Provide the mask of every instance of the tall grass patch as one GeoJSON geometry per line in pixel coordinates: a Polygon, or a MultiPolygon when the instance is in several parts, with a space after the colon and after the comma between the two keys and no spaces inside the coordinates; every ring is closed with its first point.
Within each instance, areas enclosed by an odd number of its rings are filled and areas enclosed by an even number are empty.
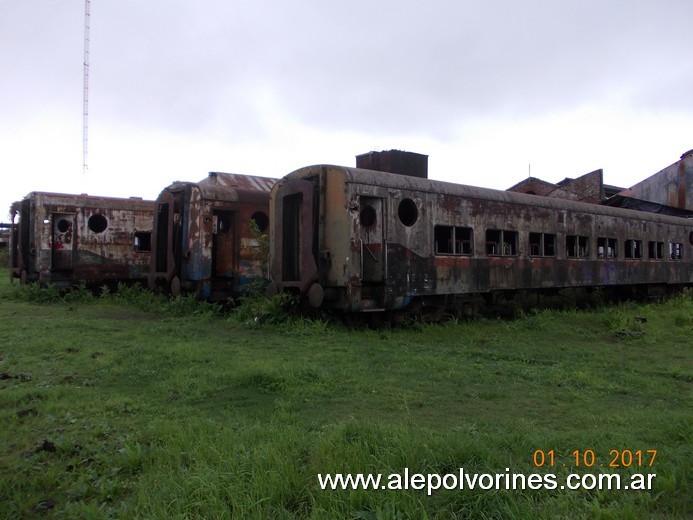
{"type": "Polygon", "coordinates": [[[199,305],[183,300],[176,303],[128,288],[76,301],[18,299],[0,273],[0,517],[87,518],[563,518],[687,518],[690,514],[691,416],[693,373],[690,348],[693,302],[688,296],[656,304],[627,304],[590,311],[538,311],[511,321],[487,320],[419,326],[407,329],[350,330],[323,319],[292,316],[282,322],[247,326],[246,319],[235,320],[214,306],[199,305]],[[459,473],[461,467],[469,474],[554,474],[616,472],[626,477],[634,473],[657,473],[651,490],[484,490],[368,489],[322,490],[317,475],[356,472],[390,475],[459,473]],[[654,467],[609,467],[611,450],[658,450],[654,467]],[[535,465],[535,451],[554,452],[556,465],[535,465]],[[576,466],[575,453],[581,458],[589,449],[595,454],[594,467],[576,466]]]}

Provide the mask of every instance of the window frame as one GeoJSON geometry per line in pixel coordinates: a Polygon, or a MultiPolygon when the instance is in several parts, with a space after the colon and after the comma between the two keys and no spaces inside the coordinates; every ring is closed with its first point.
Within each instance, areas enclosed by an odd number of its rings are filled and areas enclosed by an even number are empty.
{"type": "Polygon", "coordinates": [[[669,259],[673,261],[679,261],[683,259],[683,242],[669,242],[669,259]]]}
{"type": "Polygon", "coordinates": [[[133,251],[141,253],[146,253],[151,252],[152,248],[152,231],[135,231],[133,235],[133,251]]]}
{"type": "Polygon", "coordinates": [[[438,224],[434,226],[434,254],[437,256],[472,256],[474,253],[474,232],[473,228],[464,226],[454,226],[438,224]],[[438,233],[443,231],[449,231],[449,235],[442,237],[449,242],[451,247],[441,251],[438,246],[441,238],[438,233]],[[458,238],[458,233],[462,235],[462,238],[458,238]]]}
{"type": "Polygon", "coordinates": [[[528,237],[529,249],[529,257],[557,257],[557,250],[556,246],[557,242],[557,235],[552,233],[530,232],[528,237]],[[533,246],[538,247],[537,251],[533,253],[533,246]],[[550,246],[552,248],[552,252],[547,252],[550,246]],[[538,242],[532,240],[538,238],[538,242]]]}
{"type": "Polygon", "coordinates": [[[653,240],[648,242],[648,260],[664,260],[664,255],[663,253],[664,249],[664,242],[660,241],[653,240]]]}
{"type": "Polygon", "coordinates": [[[613,237],[597,237],[597,258],[601,260],[616,259],[618,258],[618,240],[613,237]]]}
{"type": "Polygon", "coordinates": [[[643,257],[643,241],[638,239],[626,239],[624,242],[624,258],[631,260],[641,260],[643,257]]]}
{"type": "Polygon", "coordinates": [[[519,254],[519,231],[490,228],[486,228],[486,246],[485,250],[487,256],[500,257],[517,257],[519,254]],[[498,233],[498,240],[489,240],[489,233],[498,233]],[[494,245],[494,250],[493,252],[488,249],[490,245],[494,245]],[[500,248],[500,252],[495,252],[495,247],[500,248]],[[506,245],[510,246],[507,253],[506,251],[506,245]]]}
{"type": "Polygon", "coordinates": [[[590,256],[589,237],[584,235],[570,234],[565,236],[565,240],[566,258],[571,259],[588,259],[590,256]],[[575,250],[575,254],[570,254],[570,247],[569,240],[574,239],[573,249],[575,250]]]}

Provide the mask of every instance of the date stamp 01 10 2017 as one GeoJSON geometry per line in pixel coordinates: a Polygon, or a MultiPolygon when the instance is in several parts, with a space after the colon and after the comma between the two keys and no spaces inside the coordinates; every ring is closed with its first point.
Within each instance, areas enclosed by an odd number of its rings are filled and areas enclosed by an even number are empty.
{"type": "Polygon", "coordinates": [[[608,451],[608,456],[603,456],[600,463],[594,450],[589,449],[583,450],[574,450],[569,455],[564,458],[557,454],[555,449],[546,450],[536,449],[533,454],[533,465],[538,468],[546,467],[550,468],[561,467],[587,468],[598,467],[623,468],[641,468],[653,466],[657,455],[657,450],[652,449],[644,450],[633,450],[625,449],[621,450],[613,449],[608,451]]]}

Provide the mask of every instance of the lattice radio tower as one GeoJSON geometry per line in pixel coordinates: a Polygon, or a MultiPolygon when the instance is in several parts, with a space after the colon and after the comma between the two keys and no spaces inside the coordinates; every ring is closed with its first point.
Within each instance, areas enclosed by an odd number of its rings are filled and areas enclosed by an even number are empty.
{"type": "Polygon", "coordinates": [[[89,40],[90,18],[90,0],[85,0],[84,25],[84,46],[83,69],[83,174],[86,174],[88,169],[88,101],[89,79],[89,40]]]}

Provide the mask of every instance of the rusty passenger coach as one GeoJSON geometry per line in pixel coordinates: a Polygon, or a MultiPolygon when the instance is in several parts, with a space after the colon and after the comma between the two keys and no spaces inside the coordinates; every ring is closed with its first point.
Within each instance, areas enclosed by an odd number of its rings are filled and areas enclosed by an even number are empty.
{"type": "Polygon", "coordinates": [[[269,222],[269,195],[275,179],[245,175],[212,172],[201,182],[175,182],[162,191],[156,202],[149,280],[150,290],[164,290],[174,295],[190,293],[201,299],[218,301],[241,295],[249,282],[266,277],[263,262],[256,253],[258,241],[250,226],[253,220],[261,233],[267,233],[269,222]]]}
{"type": "Polygon", "coordinates": [[[97,285],[102,283],[122,281],[146,281],[149,265],[154,202],[135,198],[119,198],[39,192],[33,192],[11,206],[12,226],[10,253],[10,277],[24,283],[36,281],[61,287],[70,287],[77,284],[97,285]]]}
{"type": "Polygon", "coordinates": [[[665,292],[693,284],[693,220],[524,194],[473,187],[384,172],[329,165],[317,165],[299,169],[277,182],[272,193],[270,216],[273,236],[271,251],[271,289],[298,292],[313,306],[351,312],[433,308],[446,308],[465,314],[501,295],[509,297],[520,291],[544,295],[562,288],[612,288],[643,293],[665,292]]]}

